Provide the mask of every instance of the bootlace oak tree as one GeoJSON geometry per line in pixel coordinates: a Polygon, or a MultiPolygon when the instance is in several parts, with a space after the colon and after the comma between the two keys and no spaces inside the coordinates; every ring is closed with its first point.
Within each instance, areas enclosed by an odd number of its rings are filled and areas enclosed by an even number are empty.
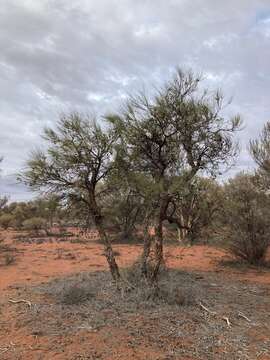
{"type": "Polygon", "coordinates": [[[97,185],[105,180],[114,167],[114,143],[118,137],[113,130],[103,131],[99,125],[94,121],[88,118],[84,118],[77,113],[73,113],[66,116],[62,116],[58,122],[56,130],[49,128],[44,129],[43,138],[47,141],[48,147],[45,152],[41,151],[33,152],[27,163],[27,168],[19,178],[35,190],[59,195],[62,199],[75,201],[84,203],[88,210],[98,231],[105,248],[105,253],[113,279],[117,281],[120,279],[119,269],[114,256],[110,240],[104,229],[104,220],[97,201],[98,191],[97,185]]]}
{"type": "Polygon", "coordinates": [[[154,247],[156,260],[151,275],[152,281],[156,280],[163,257],[163,224],[165,220],[174,221],[174,214],[171,210],[171,203],[175,196],[173,183],[175,178],[180,175],[185,177],[185,182],[191,182],[195,175],[201,172],[207,172],[213,175],[219,171],[220,165],[227,165],[237,153],[237,147],[233,140],[233,134],[239,129],[241,122],[239,115],[229,120],[222,116],[223,104],[223,98],[219,92],[211,93],[206,90],[201,90],[200,85],[202,79],[191,72],[184,72],[178,69],[175,75],[164,87],[157,90],[154,96],[149,97],[142,93],[129,98],[124,109],[118,115],[111,115],[106,118],[114,124],[115,130],[119,133],[124,151],[121,152],[130,166],[130,170],[144,173],[151,177],[155,195],[153,201],[155,205],[155,238],[154,247]]]}

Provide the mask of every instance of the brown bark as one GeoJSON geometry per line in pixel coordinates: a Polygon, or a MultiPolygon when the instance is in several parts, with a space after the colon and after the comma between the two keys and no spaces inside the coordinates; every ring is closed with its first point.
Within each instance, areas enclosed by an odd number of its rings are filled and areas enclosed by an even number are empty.
{"type": "Polygon", "coordinates": [[[112,277],[117,283],[120,279],[120,275],[119,268],[114,255],[110,239],[109,238],[105,231],[103,222],[103,218],[97,204],[96,203],[94,196],[92,196],[91,209],[92,214],[95,225],[99,234],[101,240],[104,245],[104,251],[109,267],[112,277]]]}
{"type": "Polygon", "coordinates": [[[151,249],[151,245],[152,241],[151,235],[149,233],[148,226],[146,226],[145,234],[144,239],[144,244],[142,257],[141,270],[142,276],[146,278],[148,277],[148,271],[147,264],[149,257],[151,249]]]}
{"type": "Polygon", "coordinates": [[[160,266],[164,260],[163,257],[163,223],[167,216],[166,214],[167,212],[168,205],[170,200],[167,194],[163,195],[162,196],[162,197],[158,216],[155,228],[155,240],[154,244],[155,248],[155,262],[152,274],[152,280],[154,283],[157,279],[157,277],[159,272],[160,266]]]}
{"type": "Polygon", "coordinates": [[[163,220],[159,219],[157,226],[155,228],[155,232],[156,232],[155,236],[155,240],[154,244],[155,248],[155,262],[151,278],[154,283],[157,279],[158,274],[159,272],[160,266],[163,260],[163,230],[162,223],[163,225],[163,220]]]}

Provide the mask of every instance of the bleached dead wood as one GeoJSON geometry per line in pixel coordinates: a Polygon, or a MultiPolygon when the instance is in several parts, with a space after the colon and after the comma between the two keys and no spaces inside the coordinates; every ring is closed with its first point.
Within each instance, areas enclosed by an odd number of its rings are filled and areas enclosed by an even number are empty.
{"type": "Polygon", "coordinates": [[[222,318],[225,322],[226,320],[226,322],[229,328],[230,326],[231,328],[231,324],[229,318],[225,316],[222,317],[222,318]]]}
{"type": "Polygon", "coordinates": [[[12,299],[7,300],[11,303],[16,304],[20,303],[24,303],[27,304],[31,309],[32,303],[30,301],[22,299],[20,299],[16,300],[12,299]]]}
{"type": "Polygon", "coordinates": [[[214,312],[210,310],[200,302],[199,304],[201,308],[207,312],[212,315],[216,315],[216,312],[214,312]]]}
{"type": "Polygon", "coordinates": [[[217,312],[212,311],[206,307],[206,306],[201,303],[203,302],[200,302],[199,305],[203,310],[210,314],[214,316],[218,316],[219,317],[227,323],[228,327],[231,327],[231,323],[228,317],[224,316],[221,316],[217,314],[217,312]]]}
{"type": "Polygon", "coordinates": [[[0,354],[3,354],[12,349],[15,345],[11,340],[10,344],[4,347],[0,347],[0,354]]]}
{"type": "Polygon", "coordinates": [[[241,312],[240,313],[239,311],[238,316],[244,318],[246,321],[251,322],[251,320],[241,312]]]}

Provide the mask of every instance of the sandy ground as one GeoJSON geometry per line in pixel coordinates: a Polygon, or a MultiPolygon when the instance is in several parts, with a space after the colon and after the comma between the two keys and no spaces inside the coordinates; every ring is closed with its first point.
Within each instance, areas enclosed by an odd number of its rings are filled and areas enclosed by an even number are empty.
{"type": "MultiPolygon", "coordinates": [[[[41,334],[33,332],[32,324],[33,310],[25,303],[16,304],[9,302],[10,299],[17,300],[24,299],[36,304],[50,304],[54,302],[48,296],[31,291],[31,287],[45,284],[55,279],[63,279],[70,275],[101,271],[107,269],[101,245],[93,242],[79,243],[72,243],[68,240],[64,241],[49,240],[39,244],[26,243],[16,240],[18,233],[10,231],[1,233],[1,237],[5,239],[4,244],[10,247],[8,253],[14,255],[15,262],[7,266],[3,264],[6,251],[2,251],[0,259],[0,313],[0,359],[75,359],[101,359],[106,360],[123,359],[164,359],[256,359],[265,360],[270,359],[270,309],[268,300],[270,292],[270,272],[266,269],[258,269],[235,268],[220,265],[220,260],[229,257],[224,251],[212,247],[204,246],[183,247],[168,245],[165,251],[166,265],[170,268],[188,272],[199,278],[207,278],[209,273],[210,278],[228,284],[240,284],[238,289],[246,289],[256,292],[255,308],[248,308],[248,300],[244,303],[249,314],[256,312],[261,316],[265,315],[265,325],[257,322],[252,326],[244,325],[249,343],[244,352],[237,354],[222,353],[222,349],[198,354],[193,350],[192,354],[187,350],[196,344],[196,339],[191,336],[183,337],[175,343],[175,338],[171,339],[166,334],[163,347],[158,345],[159,340],[155,341],[146,336],[136,337],[131,331],[127,331],[127,324],[132,321],[131,328],[136,323],[136,329],[145,329],[146,333],[152,331],[155,335],[155,328],[158,323],[140,314],[133,314],[131,318],[127,318],[125,326],[115,326],[112,322],[94,331],[83,328],[72,334],[41,334]],[[183,348],[182,354],[168,350],[170,342],[174,344],[174,349],[183,348]]],[[[114,250],[120,253],[117,259],[121,268],[132,264],[141,251],[141,245],[115,245],[114,250]]],[[[69,319],[61,319],[62,315],[49,313],[41,320],[48,324],[54,321],[61,321],[68,324],[69,319]]],[[[211,314],[204,313],[204,321],[219,322],[217,315],[214,320],[211,314]]],[[[221,330],[228,331],[224,320],[221,330]]],[[[205,310],[198,308],[198,317],[205,310]]],[[[220,336],[222,341],[222,332],[220,336]]]]}

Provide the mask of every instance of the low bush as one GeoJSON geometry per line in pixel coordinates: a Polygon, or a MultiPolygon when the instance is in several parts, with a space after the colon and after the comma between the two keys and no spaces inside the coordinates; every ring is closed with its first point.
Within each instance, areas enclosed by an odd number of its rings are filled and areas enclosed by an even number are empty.
{"type": "Polygon", "coordinates": [[[270,243],[270,200],[269,195],[262,190],[258,189],[252,176],[245,174],[240,174],[230,181],[225,187],[226,199],[224,215],[224,229],[230,250],[234,256],[253,265],[263,265],[266,260],[267,251],[270,243]]]}
{"type": "Polygon", "coordinates": [[[26,230],[32,230],[36,232],[37,232],[42,229],[46,229],[46,220],[42,218],[38,217],[34,217],[29,219],[28,219],[23,222],[23,228],[26,230]]]}
{"type": "Polygon", "coordinates": [[[2,228],[6,230],[7,229],[10,227],[14,219],[14,217],[10,214],[4,214],[0,216],[0,224],[2,228]]]}
{"type": "Polygon", "coordinates": [[[78,305],[88,300],[93,296],[91,292],[87,289],[85,287],[81,287],[77,285],[71,285],[71,286],[65,289],[64,290],[61,296],[60,302],[63,304],[68,305],[78,305]]]}

